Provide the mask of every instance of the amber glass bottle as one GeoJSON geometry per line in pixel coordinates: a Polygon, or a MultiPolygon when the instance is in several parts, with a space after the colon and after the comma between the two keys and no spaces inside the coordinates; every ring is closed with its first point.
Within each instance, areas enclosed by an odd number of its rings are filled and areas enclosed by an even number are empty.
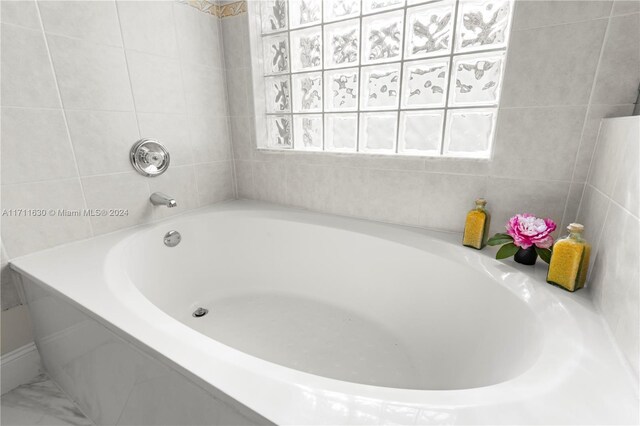
{"type": "Polygon", "coordinates": [[[483,248],[486,244],[489,230],[490,220],[490,214],[485,210],[486,200],[480,198],[475,201],[475,208],[467,214],[463,237],[463,245],[479,249],[483,248]]]}
{"type": "Polygon", "coordinates": [[[553,247],[547,278],[547,282],[560,286],[572,292],[583,287],[586,281],[591,247],[582,237],[582,233],[584,229],[583,225],[577,223],[573,223],[568,226],[569,235],[558,240],[553,247]]]}

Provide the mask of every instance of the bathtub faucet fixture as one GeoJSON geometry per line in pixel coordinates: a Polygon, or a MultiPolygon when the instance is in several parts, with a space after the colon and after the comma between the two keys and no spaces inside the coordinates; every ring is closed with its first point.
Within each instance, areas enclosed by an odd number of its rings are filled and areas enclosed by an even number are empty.
{"type": "Polygon", "coordinates": [[[159,192],[155,192],[150,196],[150,200],[152,204],[157,206],[162,205],[169,207],[167,208],[172,208],[177,206],[176,200],[170,197],[163,193],[159,192]]]}

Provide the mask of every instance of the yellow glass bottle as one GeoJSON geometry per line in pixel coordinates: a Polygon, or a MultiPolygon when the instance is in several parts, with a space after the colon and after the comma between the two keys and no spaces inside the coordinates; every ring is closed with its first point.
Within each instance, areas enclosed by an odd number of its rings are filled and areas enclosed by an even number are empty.
{"type": "Polygon", "coordinates": [[[569,235],[558,240],[553,247],[547,278],[547,282],[554,284],[573,292],[583,287],[586,281],[590,255],[591,246],[583,239],[582,234],[584,226],[577,223],[571,223],[567,228],[569,231],[569,235]]]}
{"type": "Polygon", "coordinates": [[[485,207],[487,203],[485,199],[480,198],[475,201],[475,208],[467,214],[463,237],[463,245],[466,246],[478,249],[482,249],[486,244],[489,230],[490,220],[490,216],[485,207]]]}

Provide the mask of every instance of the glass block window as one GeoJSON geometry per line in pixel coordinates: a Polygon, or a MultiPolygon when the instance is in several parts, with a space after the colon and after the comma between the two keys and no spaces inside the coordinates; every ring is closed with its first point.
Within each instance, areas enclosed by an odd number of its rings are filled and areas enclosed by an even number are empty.
{"type": "Polygon", "coordinates": [[[259,81],[262,87],[256,98],[258,121],[265,128],[259,148],[316,151],[486,158],[490,155],[500,97],[513,4],[511,0],[268,0],[252,3],[253,15],[259,22],[251,47],[262,59],[262,66],[254,67],[254,81],[259,81]]]}

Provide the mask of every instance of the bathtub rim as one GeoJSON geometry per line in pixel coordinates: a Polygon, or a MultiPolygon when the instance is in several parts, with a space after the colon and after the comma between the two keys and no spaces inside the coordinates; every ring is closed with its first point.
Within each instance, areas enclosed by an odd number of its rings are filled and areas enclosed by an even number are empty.
{"type": "MultiPolygon", "coordinates": [[[[113,294],[105,276],[101,275],[100,280],[86,271],[72,283],[64,279],[65,271],[64,259],[70,255],[83,256],[91,266],[105,266],[99,262],[119,246],[143,232],[189,218],[213,212],[264,211],[319,218],[370,227],[372,222],[311,212],[252,201],[233,201],[204,208],[156,222],[73,243],[14,259],[10,264],[13,269],[53,291],[133,344],[205,387],[210,386],[218,389],[269,420],[282,424],[308,422],[300,417],[303,413],[290,413],[291,404],[301,403],[302,393],[310,391],[333,398],[341,396],[410,408],[441,409],[450,412],[475,406],[494,406],[499,411],[502,402],[515,403],[525,409],[528,401],[545,392],[550,384],[560,384],[571,376],[581,363],[566,364],[566,358],[555,358],[564,363],[563,376],[530,382],[531,378],[522,379],[538,362],[523,374],[505,382],[478,388],[459,390],[414,390],[387,388],[344,382],[298,371],[262,360],[228,347],[201,334],[171,317],[140,294],[142,298],[157,310],[154,319],[159,319],[158,315],[167,317],[160,324],[177,326],[182,343],[188,338],[191,343],[206,339],[215,345],[206,345],[207,349],[227,352],[215,354],[220,365],[215,369],[203,368],[202,362],[196,369],[190,357],[194,351],[171,351],[158,340],[157,332],[150,338],[144,332],[149,325],[123,307],[121,299],[113,294]],[[90,277],[100,284],[100,304],[88,303],[85,280],[90,277]],[[244,382],[237,377],[242,377],[248,381],[239,386],[233,386],[233,382],[244,382]],[[269,403],[264,403],[264,394],[270,395],[269,403]],[[265,376],[270,380],[268,384],[263,383],[265,376]],[[85,249],[90,245],[95,253],[85,249]],[[228,374],[227,368],[233,369],[233,374],[228,374]],[[109,303],[110,312],[103,307],[109,303]],[[239,365],[239,358],[246,365],[239,365]]],[[[525,278],[537,289],[565,305],[575,321],[589,324],[590,328],[602,326],[602,318],[594,316],[595,310],[584,292],[571,295],[541,282],[540,268],[523,275],[526,270],[495,261],[488,252],[469,251],[472,257],[479,259],[481,263],[503,268],[516,278],[525,278]]],[[[458,243],[459,235],[397,225],[372,223],[385,233],[407,232],[420,240],[430,236],[443,244],[458,243]]],[[[316,412],[315,423],[336,422],[331,412],[316,412]]],[[[582,338],[590,332],[572,327],[580,338],[571,342],[579,344],[581,350],[586,349],[582,338]]],[[[159,335],[166,339],[166,331],[159,335]]]]}

